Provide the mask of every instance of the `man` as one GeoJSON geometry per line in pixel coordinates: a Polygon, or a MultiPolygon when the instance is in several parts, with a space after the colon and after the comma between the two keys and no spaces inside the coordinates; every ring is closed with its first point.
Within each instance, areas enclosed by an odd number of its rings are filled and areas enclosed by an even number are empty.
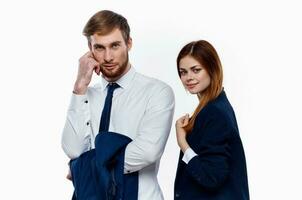
{"type": "Polygon", "coordinates": [[[135,71],[134,67],[130,63],[128,59],[128,53],[132,46],[132,40],[130,36],[130,29],[126,19],[122,16],[111,11],[104,10],[95,14],[87,23],[84,29],[83,33],[87,38],[90,51],[80,58],[79,62],[78,73],[75,83],[70,105],[68,110],[66,122],[62,136],[62,147],[67,156],[72,160],[95,148],[95,141],[97,134],[101,135],[99,131],[100,122],[108,87],[113,82],[118,84],[118,88],[114,89],[108,130],[111,132],[116,132],[132,139],[127,145],[124,152],[124,176],[138,171],[138,200],[162,200],[163,196],[157,180],[157,175],[161,156],[163,152],[170,131],[174,109],[174,95],[172,89],[166,84],[158,80],[147,77],[135,71]],[[91,87],[89,85],[94,72],[100,76],[102,84],[91,87]]]}

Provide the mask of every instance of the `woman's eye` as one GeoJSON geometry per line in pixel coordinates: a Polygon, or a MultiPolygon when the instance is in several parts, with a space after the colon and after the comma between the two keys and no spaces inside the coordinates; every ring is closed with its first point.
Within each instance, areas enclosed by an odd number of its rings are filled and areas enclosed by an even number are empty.
{"type": "Polygon", "coordinates": [[[200,69],[193,69],[194,74],[195,73],[197,73],[202,70],[200,69]]]}
{"type": "Polygon", "coordinates": [[[182,76],[186,75],[186,72],[184,71],[180,71],[180,75],[182,76]]]}

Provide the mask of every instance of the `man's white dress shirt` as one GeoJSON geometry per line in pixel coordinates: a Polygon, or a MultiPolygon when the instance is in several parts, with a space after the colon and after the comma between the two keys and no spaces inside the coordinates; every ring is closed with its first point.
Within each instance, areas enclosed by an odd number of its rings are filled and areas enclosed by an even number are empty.
{"type": "MultiPolygon", "coordinates": [[[[115,90],[113,95],[110,122],[109,131],[119,133],[130,137],[133,141],[127,145],[125,152],[125,158],[124,173],[139,171],[139,177],[138,200],[163,200],[163,195],[157,180],[157,175],[161,156],[163,152],[170,132],[174,109],[174,95],[171,87],[159,80],[147,77],[137,72],[132,66],[129,71],[116,82],[120,87],[115,90]]],[[[99,129],[100,119],[106,96],[108,82],[102,77],[102,83],[93,87],[89,87],[85,95],[80,95],[72,94],[70,105],[67,113],[67,117],[62,136],[62,147],[64,151],[70,159],[76,158],[86,151],[94,148],[94,141],[99,129]]]]}

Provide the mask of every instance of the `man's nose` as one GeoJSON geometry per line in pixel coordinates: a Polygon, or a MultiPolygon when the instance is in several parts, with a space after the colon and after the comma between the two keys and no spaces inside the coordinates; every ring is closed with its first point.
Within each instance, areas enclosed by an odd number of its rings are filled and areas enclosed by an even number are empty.
{"type": "Polygon", "coordinates": [[[104,60],[107,62],[111,62],[113,59],[113,55],[111,51],[112,50],[107,50],[105,51],[104,60]]]}

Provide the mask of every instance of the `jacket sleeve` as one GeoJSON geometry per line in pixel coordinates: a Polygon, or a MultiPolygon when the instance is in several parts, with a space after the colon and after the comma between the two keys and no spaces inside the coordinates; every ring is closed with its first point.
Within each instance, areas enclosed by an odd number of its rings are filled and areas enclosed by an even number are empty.
{"type": "Polygon", "coordinates": [[[205,116],[204,114],[204,120],[199,122],[205,124],[198,127],[202,129],[202,141],[198,141],[199,144],[197,149],[193,149],[198,155],[192,158],[186,166],[186,170],[190,177],[195,181],[201,186],[209,190],[214,190],[220,187],[224,183],[227,178],[229,174],[230,149],[229,142],[232,129],[231,129],[226,117],[222,113],[216,109],[217,110],[212,110],[205,116]]]}
{"type": "Polygon", "coordinates": [[[153,94],[149,100],[145,113],[139,125],[138,130],[137,137],[133,139],[133,141],[128,144],[125,151],[125,156],[124,173],[130,173],[141,169],[157,161],[161,156],[163,152],[170,132],[174,111],[174,95],[172,90],[169,86],[165,86],[160,90],[153,94]]]}

